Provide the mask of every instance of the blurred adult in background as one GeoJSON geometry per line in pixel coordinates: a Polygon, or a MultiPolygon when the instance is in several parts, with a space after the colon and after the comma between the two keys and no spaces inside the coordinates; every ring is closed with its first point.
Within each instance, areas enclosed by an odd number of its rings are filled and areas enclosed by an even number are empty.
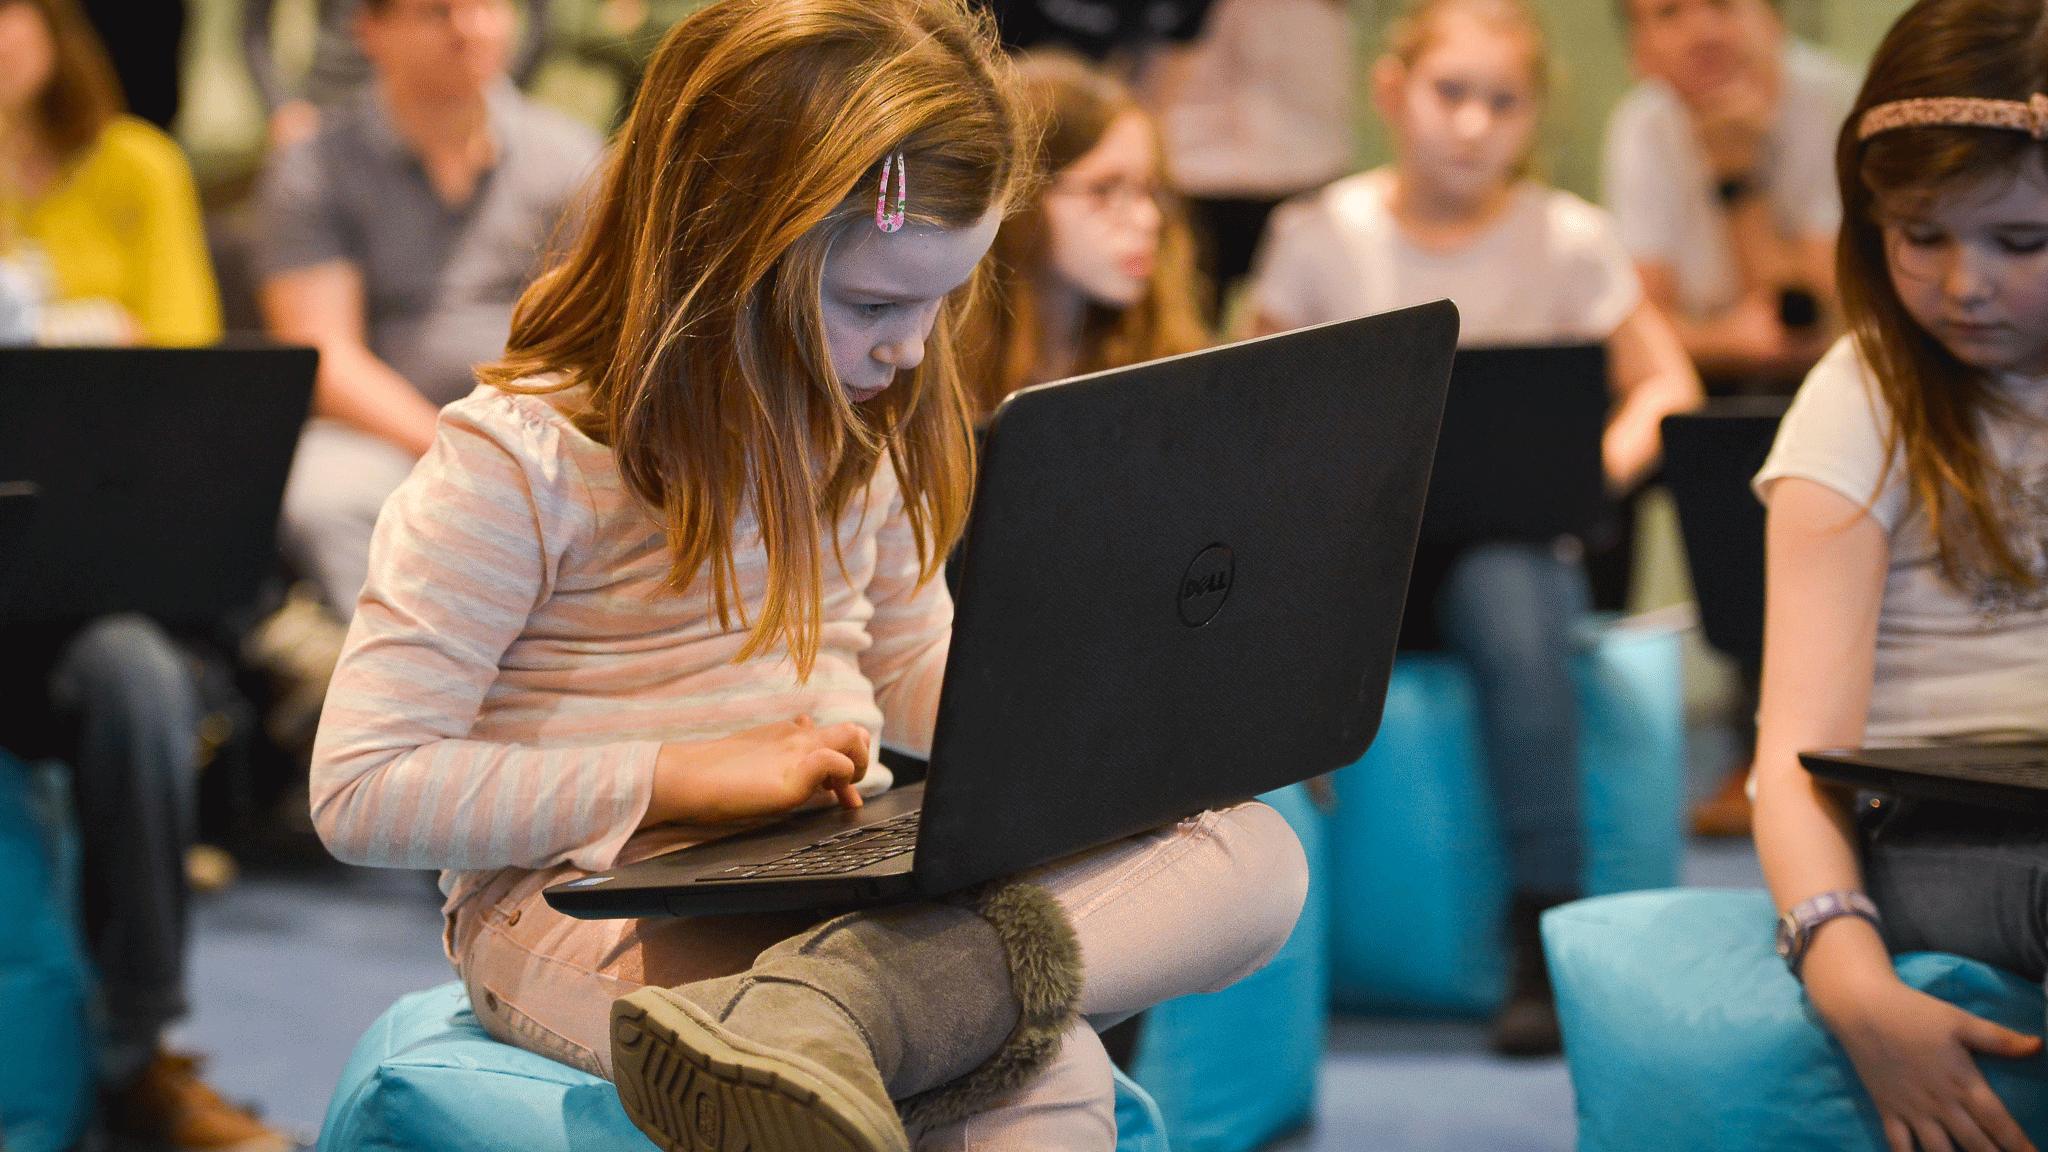
{"type": "MultiPolygon", "coordinates": [[[[1610,123],[1605,160],[1605,195],[1650,296],[1670,317],[1712,392],[1791,392],[1833,339],[1836,305],[1834,254],[1841,218],[1834,163],[1836,135],[1856,92],[1852,71],[1789,36],[1774,0],[1617,0],[1640,83],[1617,108],[1610,123]]],[[[1749,833],[1748,773],[1759,669],[1740,668],[1732,718],[1744,744],[1720,784],[1691,814],[1696,833],[1740,837],[1749,833]]]]}
{"type": "Polygon", "coordinates": [[[1008,394],[1028,385],[1195,350],[1209,341],[1200,319],[1192,239],[1166,184],[1162,153],[1154,122],[1121,84],[1070,54],[1054,52],[1024,57],[1018,71],[1029,104],[1041,118],[1037,157],[1042,181],[1004,221],[992,248],[993,288],[969,324],[963,374],[984,420],[1008,394]]]}
{"type": "Polygon", "coordinates": [[[193,345],[219,339],[220,311],[191,172],[176,143],[150,124],[125,113],[118,84],[103,48],[73,0],[0,0],[0,254],[30,275],[39,304],[38,343],[193,345]]]}
{"type": "Polygon", "coordinates": [[[166,132],[171,131],[181,103],[184,34],[188,21],[185,0],[83,0],[83,10],[106,48],[131,112],[166,132]]]}
{"type": "MultiPolygon", "coordinates": [[[[273,35],[275,0],[243,0],[242,29],[244,58],[268,113],[269,138],[273,147],[283,147],[309,136],[317,129],[322,111],[347,101],[370,81],[373,67],[364,54],[355,33],[356,15],[365,0],[316,0],[318,27],[310,67],[300,83],[288,83],[278,64],[273,35]]],[[[537,69],[550,38],[552,0],[533,0],[525,5],[525,30],[509,70],[518,83],[524,85],[537,69]]],[[[454,2],[431,5],[435,10],[455,8],[454,2]]],[[[113,4],[130,0],[102,0],[113,4]]]]}
{"type": "MultiPolygon", "coordinates": [[[[185,855],[193,837],[202,707],[194,666],[182,648],[147,618],[122,616],[86,622],[15,624],[0,632],[0,744],[28,757],[57,757],[69,765],[79,819],[82,936],[96,969],[100,1028],[96,1050],[104,1127],[112,1134],[177,1149],[283,1150],[291,1142],[222,1098],[201,1079],[197,1059],[165,1048],[163,1031],[186,1012],[185,957],[188,926],[185,855]]],[[[125,114],[106,54],[73,0],[0,0],[0,248],[8,343],[203,343],[218,336],[219,318],[191,177],[176,146],[156,128],[125,114]]]]}
{"type": "Polygon", "coordinates": [[[282,539],[288,555],[319,586],[328,608],[347,620],[365,578],[370,534],[381,505],[431,443],[439,408],[472,390],[472,366],[501,353],[516,300],[536,270],[571,198],[598,158],[599,142],[589,129],[520,95],[505,73],[518,18],[512,0],[361,0],[355,32],[374,75],[370,86],[323,115],[316,134],[272,155],[260,191],[255,260],[266,327],[277,339],[316,346],[321,354],[312,421],[301,441],[283,502],[282,539]]]}
{"type": "Polygon", "coordinates": [[[1163,49],[1147,64],[1146,101],[1156,112],[1174,186],[1185,198],[1199,238],[1210,322],[1219,322],[1229,288],[1247,275],[1268,217],[1280,202],[1333,180],[1349,171],[1353,151],[1354,89],[1353,29],[1347,0],[1218,0],[1193,44],[1163,49]]]}
{"type": "Polygon", "coordinates": [[[1670,317],[1712,390],[1790,389],[1827,346],[1836,305],[1832,251],[1841,215],[1833,167],[1835,135],[1854,97],[1855,77],[1848,69],[1789,36],[1774,0],[1617,0],[1639,84],[1620,103],[1610,121],[1604,156],[1604,196],[1651,299],[1670,317]]]}

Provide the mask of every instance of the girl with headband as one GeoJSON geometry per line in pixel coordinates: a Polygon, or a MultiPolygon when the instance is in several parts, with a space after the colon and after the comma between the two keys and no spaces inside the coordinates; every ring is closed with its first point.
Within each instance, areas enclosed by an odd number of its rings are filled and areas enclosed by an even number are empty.
{"type": "Polygon", "coordinates": [[[1974,1058],[2037,1058],[2042,1040],[1976,1017],[1899,981],[1890,954],[1918,949],[1957,952],[2041,981],[2048,966],[2048,829],[2038,817],[1925,802],[1866,805],[1803,772],[1796,754],[1819,747],[2048,739],[2048,95],[2048,11],[2039,0],[1920,0],[1889,31],[1839,141],[1838,174],[1845,203],[1837,266],[1850,332],[1809,375],[1755,484],[1768,509],[1767,612],[1755,812],[1755,837],[1781,922],[1781,950],[1868,1089],[1890,1149],[2031,1149],[2035,1147],[1988,1085],[1974,1058]]]}

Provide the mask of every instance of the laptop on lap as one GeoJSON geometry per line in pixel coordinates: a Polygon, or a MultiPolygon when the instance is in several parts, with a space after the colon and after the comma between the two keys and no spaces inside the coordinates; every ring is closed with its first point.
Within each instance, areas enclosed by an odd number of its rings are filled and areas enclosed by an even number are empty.
{"type": "Polygon", "coordinates": [[[1856,788],[2007,811],[2048,813],[2048,741],[2004,744],[1958,744],[1927,747],[1819,750],[1800,754],[1802,765],[1815,776],[1856,788]]]}
{"type": "Polygon", "coordinates": [[[1442,303],[1331,324],[1025,390],[1005,401],[989,428],[963,562],[953,637],[926,781],[871,799],[863,809],[822,811],[548,888],[552,907],[589,918],[835,907],[943,894],[1331,771],[1362,756],[1379,725],[1457,332],[1456,309],[1442,303]]]}

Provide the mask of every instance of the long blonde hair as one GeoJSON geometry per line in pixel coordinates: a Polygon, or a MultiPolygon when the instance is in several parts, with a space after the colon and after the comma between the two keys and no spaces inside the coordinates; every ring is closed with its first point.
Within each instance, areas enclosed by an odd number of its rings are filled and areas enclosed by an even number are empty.
{"type": "Polygon", "coordinates": [[[1836,262],[1844,312],[1861,358],[1869,365],[1891,418],[1887,460],[1902,459],[1910,492],[1928,519],[1944,575],[1954,584],[1973,571],[2027,590],[2038,585],[2001,524],[1994,487],[1999,472],[1981,432],[1981,416],[2008,411],[1981,372],[1963,363],[1910,316],[1893,282],[1877,203],[1880,195],[1926,195],[2015,172],[2022,164],[2048,165],[2048,148],[2025,133],[2000,129],[1929,126],[1889,131],[1860,142],[1856,137],[1865,110],[1894,100],[1935,97],[1973,97],[2025,101],[2048,86],[2048,8],[2039,0],[1922,0],[1900,17],[1875,52],[1869,73],[1837,142],[1837,173],[1844,207],[1836,262]]]}
{"type": "Polygon", "coordinates": [[[909,161],[911,221],[944,228],[968,227],[1010,200],[1025,137],[1011,78],[987,20],[958,0],[721,0],[675,26],[655,54],[582,226],[565,259],[538,279],[518,302],[504,359],[481,370],[482,380],[511,391],[546,392],[588,386],[574,419],[585,433],[610,446],[629,488],[663,519],[670,554],[668,588],[682,593],[707,572],[720,625],[751,629],[738,660],[783,642],[804,678],[817,657],[825,564],[821,531],[838,551],[837,523],[888,452],[928,580],[963,527],[972,483],[971,415],[955,369],[954,328],[976,284],[943,304],[922,364],[856,410],[832,370],[818,293],[826,254],[836,236],[872,223],[882,160],[899,150],[909,161]],[[735,562],[744,511],[752,510],[768,569],[766,597],[754,621],[741,599],[735,562]]]}
{"type": "MultiPolygon", "coordinates": [[[[1004,221],[993,248],[993,288],[976,314],[966,364],[972,393],[983,418],[1011,392],[1037,380],[1040,329],[1032,286],[1044,274],[1051,245],[1042,196],[1052,178],[1095,148],[1115,121],[1127,114],[1145,114],[1123,85],[1074,56],[1055,52],[1026,57],[1017,67],[1020,84],[1037,129],[1033,177],[1017,210],[1004,221]]],[[[1162,219],[1154,276],[1143,298],[1127,308],[1110,308],[1091,302],[1086,305],[1073,373],[1080,374],[1199,349],[1209,341],[1198,311],[1194,247],[1183,209],[1166,189],[1164,154],[1156,159],[1162,219]]]]}

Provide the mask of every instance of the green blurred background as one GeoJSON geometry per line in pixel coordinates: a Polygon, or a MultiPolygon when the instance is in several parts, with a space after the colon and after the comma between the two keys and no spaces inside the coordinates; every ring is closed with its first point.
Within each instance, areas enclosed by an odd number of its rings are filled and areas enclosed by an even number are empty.
{"type": "MultiPolygon", "coordinates": [[[[1545,138],[1543,165],[1557,183],[1590,198],[1597,194],[1600,137],[1609,111],[1631,80],[1612,0],[1536,0],[1551,35],[1559,83],[1545,138]]],[[[258,162],[262,138],[262,111],[239,54],[241,0],[187,0],[192,14],[187,46],[187,89],[178,134],[193,155],[203,184],[215,187],[234,183],[258,162]]],[[[1797,33],[1859,66],[1908,0],[1784,0],[1787,20],[1797,33]]],[[[609,124],[620,94],[611,75],[567,46],[551,53],[535,82],[537,94],[598,126],[609,124]]],[[[1351,0],[1359,36],[1359,159],[1361,166],[1382,156],[1383,140],[1363,95],[1367,66],[1377,52],[1381,31],[1405,0],[1351,0]]],[[[309,59],[314,25],[311,0],[279,0],[275,38],[289,61],[309,59]]],[[[532,0],[549,4],[568,40],[585,44],[602,35],[601,0],[532,0]]],[[[654,8],[689,9],[693,0],[671,0],[654,8]]]]}

